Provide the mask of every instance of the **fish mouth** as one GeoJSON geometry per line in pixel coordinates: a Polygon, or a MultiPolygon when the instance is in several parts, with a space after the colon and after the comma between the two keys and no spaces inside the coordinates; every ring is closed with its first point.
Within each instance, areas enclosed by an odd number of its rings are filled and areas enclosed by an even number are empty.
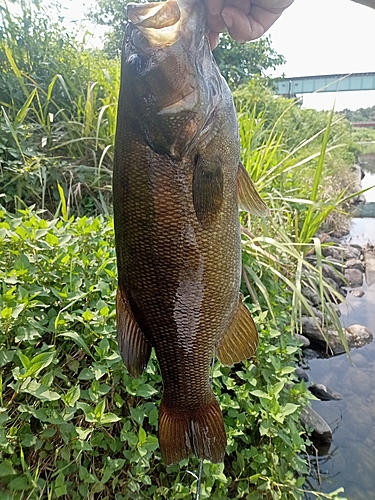
{"type": "Polygon", "coordinates": [[[182,11],[175,0],[169,0],[166,2],[161,2],[141,4],[131,3],[127,4],[127,12],[129,21],[139,29],[147,40],[150,47],[157,48],[170,46],[176,42],[181,36],[181,25],[182,11]]]}

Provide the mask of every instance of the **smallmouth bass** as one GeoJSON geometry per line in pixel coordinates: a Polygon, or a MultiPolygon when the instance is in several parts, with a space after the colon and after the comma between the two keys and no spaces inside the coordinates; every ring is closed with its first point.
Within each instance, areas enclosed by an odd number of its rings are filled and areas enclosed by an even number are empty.
{"type": "Polygon", "coordinates": [[[222,363],[229,365],[252,357],[257,346],[258,338],[255,325],[239,294],[241,271],[241,246],[238,207],[265,216],[268,211],[239,160],[240,149],[238,128],[232,96],[213,59],[207,35],[205,6],[201,0],[169,0],[164,3],[128,4],[128,23],[124,39],[113,178],[114,218],[118,274],[117,325],[119,348],[128,371],[134,378],[142,375],[153,347],[161,369],[164,387],[159,416],[159,440],[162,456],[166,464],[175,463],[192,454],[216,462],[223,461],[226,438],[221,410],[210,385],[209,374],[214,351],[222,363]]]}

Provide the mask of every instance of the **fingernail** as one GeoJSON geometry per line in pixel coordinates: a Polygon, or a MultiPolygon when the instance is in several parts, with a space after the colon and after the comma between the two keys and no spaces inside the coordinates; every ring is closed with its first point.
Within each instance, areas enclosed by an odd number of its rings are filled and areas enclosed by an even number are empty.
{"type": "Polygon", "coordinates": [[[233,19],[231,16],[227,16],[229,15],[223,13],[222,16],[223,19],[225,23],[228,28],[228,29],[232,28],[233,24],[233,19]]]}

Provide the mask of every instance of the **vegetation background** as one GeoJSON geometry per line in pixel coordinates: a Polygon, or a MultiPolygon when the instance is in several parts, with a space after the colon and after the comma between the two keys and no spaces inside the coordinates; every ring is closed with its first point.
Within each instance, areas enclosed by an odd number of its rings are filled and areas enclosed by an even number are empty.
{"type": "MultiPolygon", "coordinates": [[[[167,467],[162,463],[157,442],[157,412],[161,391],[161,377],[154,357],[142,378],[130,379],[118,353],[115,330],[115,298],[116,279],[111,198],[111,177],[119,82],[119,42],[124,29],[124,2],[100,0],[90,19],[112,26],[103,50],[89,50],[77,33],[66,33],[58,4],[50,8],[38,0],[0,1],[0,325],[0,494],[2,499],[128,499],[195,498],[199,463],[195,458],[167,467]]],[[[228,369],[216,362],[212,380],[224,414],[228,442],[225,464],[204,463],[201,498],[301,499],[306,491],[308,437],[298,418],[309,397],[305,385],[293,374],[301,351],[294,336],[303,310],[313,312],[301,293],[304,287],[317,290],[326,306],[327,320],[338,321],[329,303],[342,300],[305,257],[314,250],[320,263],[323,259],[317,231],[332,231],[345,222],[342,213],[351,194],[350,167],[358,150],[349,121],[341,115],[301,109],[298,102],[274,98],[271,81],[264,77],[264,71],[283,62],[268,39],[240,47],[225,36],[215,54],[222,71],[234,90],[241,137],[242,159],[273,215],[264,221],[241,214],[243,229],[243,294],[261,335],[256,359],[228,369]]],[[[338,498],[339,491],[329,495],[314,493],[317,497],[338,498]]]]}

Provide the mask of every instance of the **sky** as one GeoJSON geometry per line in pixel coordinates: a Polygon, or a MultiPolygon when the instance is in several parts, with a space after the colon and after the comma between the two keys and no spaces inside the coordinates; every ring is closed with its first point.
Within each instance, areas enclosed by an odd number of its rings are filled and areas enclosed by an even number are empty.
{"type": "MultiPolygon", "coordinates": [[[[273,76],[281,76],[284,72],[287,77],[344,73],[365,72],[375,72],[375,10],[366,7],[348,0],[295,0],[268,32],[271,36],[274,48],[287,59],[287,63],[277,69],[273,76]]],[[[303,99],[304,107],[312,107],[318,109],[331,109],[336,99],[335,109],[340,110],[345,108],[356,109],[375,105],[375,91],[345,92],[318,94],[304,94],[303,99]]]]}
{"type": "MultiPolygon", "coordinates": [[[[280,76],[284,73],[287,77],[344,73],[367,72],[375,72],[375,10],[347,0],[295,0],[268,32],[271,36],[274,49],[286,58],[287,63],[276,70],[271,76],[280,76]]],[[[335,109],[339,111],[345,108],[356,109],[375,105],[375,91],[345,92],[319,94],[303,94],[303,106],[318,109],[331,109],[335,103],[335,109]]],[[[95,0],[80,2],[69,0],[62,0],[67,18],[74,20],[81,19],[83,11],[95,0]]],[[[90,26],[96,35],[103,34],[103,29],[90,26]]]]}

